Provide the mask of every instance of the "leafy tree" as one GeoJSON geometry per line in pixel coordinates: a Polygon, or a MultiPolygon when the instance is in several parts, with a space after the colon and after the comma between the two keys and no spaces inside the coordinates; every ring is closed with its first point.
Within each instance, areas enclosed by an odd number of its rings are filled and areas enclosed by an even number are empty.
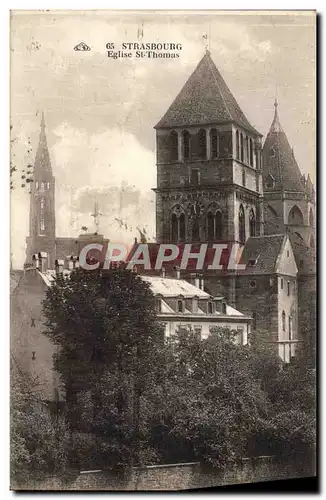
{"type": "Polygon", "coordinates": [[[12,481],[16,484],[27,485],[30,478],[40,477],[45,473],[55,474],[62,472],[66,466],[67,458],[68,427],[62,416],[52,415],[47,407],[39,398],[35,390],[37,382],[26,373],[22,372],[14,360],[11,364],[11,443],[10,451],[11,473],[12,481]]]}
{"type": "MultiPolygon", "coordinates": [[[[118,269],[87,271],[80,268],[72,272],[69,277],[59,276],[48,291],[43,305],[46,318],[46,334],[57,347],[54,362],[55,369],[61,374],[66,393],[68,419],[76,438],[81,439],[80,434],[90,434],[87,439],[98,450],[91,463],[115,467],[123,466],[139,460],[140,424],[140,399],[147,389],[149,378],[155,358],[155,347],[162,334],[162,329],[156,318],[154,297],[147,283],[131,271],[122,268],[118,269]]],[[[76,454],[72,452],[75,467],[79,465],[76,454]]]]}

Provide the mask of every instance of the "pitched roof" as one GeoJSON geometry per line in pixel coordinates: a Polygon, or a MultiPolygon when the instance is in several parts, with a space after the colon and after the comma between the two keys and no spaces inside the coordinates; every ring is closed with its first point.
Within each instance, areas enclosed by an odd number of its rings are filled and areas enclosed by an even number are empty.
{"type": "Polygon", "coordinates": [[[275,188],[283,189],[287,191],[306,192],[302,180],[302,176],[294,155],[292,148],[291,148],[286,135],[281,126],[278,115],[278,104],[276,100],[274,104],[275,108],[274,117],[263,147],[263,173],[264,181],[267,179],[268,175],[272,175],[275,180],[275,188]]]}
{"type": "Polygon", "coordinates": [[[158,123],[155,128],[225,123],[226,122],[234,122],[246,129],[256,134],[261,135],[251,125],[242,111],[214,63],[208,50],[177,96],[164,116],[158,123]]]}
{"type": "Polygon", "coordinates": [[[164,297],[176,297],[180,295],[189,298],[197,296],[200,298],[210,298],[209,294],[200,289],[188,282],[184,280],[175,278],[155,276],[141,276],[142,280],[148,283],[151,287],[152,291],[155,295],[160,294],[164,297]]]}
{"type": "Polygon", "coordinates": [[[277,260],[282,248],[284,241],[287,237],[285,234],[278,234],[276,235],[268,235],[249,238],[246,243],[241,256],[240,263],[246,265],[246,270],[241,272],[241,274],[271,274],[275,272],[277,260]]]}

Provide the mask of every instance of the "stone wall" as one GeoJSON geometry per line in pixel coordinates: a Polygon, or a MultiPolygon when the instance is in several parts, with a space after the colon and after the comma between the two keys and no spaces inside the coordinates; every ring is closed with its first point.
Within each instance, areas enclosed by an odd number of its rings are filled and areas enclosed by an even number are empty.
{"type": "MultiPolygon", "coordinates": [[[[110,472],[100,471],[83,471],[73,480],[65,484],[55,478],[49,478],[42,481],[29,481],[28,486],[23,488],[30,490],[61,490],[126,491],[145,491],[166,490],[173,491],[239,484],[314,476],[315,474],[311,467],[299,466],[291,462],[281,462],[270,456],[263,456],[253,459],[244,459],[238,464],[223,471],[201,467],[199,463],[192,463],[146,466],[134,468],[126,477],[118,477],[110,472]]],[[[11,489],[15,489],[14,484],[11,489]]]]}

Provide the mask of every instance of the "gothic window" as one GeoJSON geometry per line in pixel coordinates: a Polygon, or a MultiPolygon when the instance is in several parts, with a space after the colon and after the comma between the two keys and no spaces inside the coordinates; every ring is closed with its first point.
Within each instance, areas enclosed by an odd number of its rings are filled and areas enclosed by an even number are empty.
{"type": "Polygon", "coordinates": [[[177,242],[178,240],[178,219],[176,215],[173,212],[171,221],[172,229],[172,242],[177,242]]]}
{"type": "Polygon", "coordinates": [[[177,243],[180,241],[184,241],[185,239],[186,230],[185,225],[185,215],[180,205],[176,205],[173,210],[171,217],[171,235],[172,241],[173,243],[177,243]]]}
{"type": "Polygon", "coordinates": [[[195,220],[193,221],[192,230],[192,240],[195,241],[199,241],[200,239],[200,234],[199,225],[197,221],[195,220]]]}
{"type": "Polygon", "coordinates": [[[217,240],[223,239],[222,238],[222,215],[221,211],[217,211],[215,215],[215,235],[217,240]]]}
{"type": "Polygon", "coordinates": [[[217,131],[215,128],[210,131],[211,149],[211,158],[213,159],[217,157],[218,157],[218,136],[217,131]]]}
{"type": "Polygon", "coordinates": [[[286,316],[284,310],[282,313],[282,329],[285,333],[286,329],[286,316]]]}
{"type": "Polygon", "coordinates": [[[45,228],[45,200],[43,196],[40,201],[40,232],[44,232],[45,228]]]}
{"type": "Polygon", "coordinates": [[[246,173],[244,168],[242,171],[242,184],[245,188],[246,184],[246,173]]]}
{"type": "Polygon", "coordinates": [[[243,135],[244,134],[240,133],[240,144],[241,154],[240,158],[243,163],[244,160],[244,146],[243,135]]]}
{"type": "Polygon", "coordinates": [[[177,161],[178,159],[178,136],[177,132],[173,131],[170,134],[170,160],[173,161],[177,161]]]}
{"type": "Polygon", "coordinates": [[[242,205],[240,205],[239,212],[239,241],[242,243],[246,242],[245,241],[245,217],[244,210],[242,205]]]}
{"type": "Polygon", "coordinates": [[[182,135],[183,143],[183,155],[184,159],[189,159],[190,157],[190,133],[187,131],[183,131],[182,135]]]}
{"type": "Polygon", "coordinates": [[[288,220],[288,224],[291,225],[303,225],[303,216],[301,211],[298,207],[297,205],[294,205],[290,211],[289,213],[288,220]]]}
{"type": "Polygon", "coordinates": [[[288,330],[289,340],[292,340],[292,318],[293,317],[289,316],[288,321],[288,330]]]}
{"type": "Polygon", "coordinates": [[[207,238],[209,242],[210,241],[221,240],[222,238],[222,214],[220,210],[214,211],[213,207],[212,209],[211,209],[207,212],[206,221],[207,238]]]}
{"type": "Polygon", "coordinates": [[[237,129],[236,134],[236,158],[239,159],[240,159],[240,145],[239,136],[239,132],[237,129]]]}
{"type": "Polygon", "coordinates": [[[208,241],[213,241],[215,238],[214,218],[214,216],[210,210],[207,214],[207,237],[208,241]]]}
{"type": "Polygon", "coordinates": [[[183,212],[180,216],[179,221],[179,237],[180,241],[184,241],[185,239],[185,215],[183,212]]]}
{"type": "Polygon", "coordinates": [[[191,185],[196,186],[198,186],[200,182],[200,175],[199,170],[195,169],[192,169],[191,172],[191,185]]]}
{"type": "Polygon", "coordinates": [[[252,167],[253,165],[253,142],[251,138],[250,138],[249,142],[250,156],[250,160],[249,162],[252,167]]]}
{"type": "Polygon", "coordinates": [[[250,235],[251,237],[256,235],[256,223],[254,211],[251,208],[249,215],[249,229],[250,235]]]}
{"type": "Polygon", "coordinates": [[[206,139],[206,130],[202,129],[198,131],[198,138],[199,156],[200,158],[205,159],[207,158],[206,139]]]}

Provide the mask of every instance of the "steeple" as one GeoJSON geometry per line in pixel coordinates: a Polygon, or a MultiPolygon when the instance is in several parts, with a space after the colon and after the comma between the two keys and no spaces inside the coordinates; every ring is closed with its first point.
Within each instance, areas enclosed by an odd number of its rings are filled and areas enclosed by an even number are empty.
{"type": "Polygon", "coordinates": [[[158,123],[155,128],[168,128],[178,126],[193,126],[233,122],[237,123],[240,126],[252,133],[260,135],[251,125],[241,109],[214,63],[211,57],[209,50],[206,49],[204,56],[177,96],[164,116],[158,123]]]}
{"type": "Polygon", "coordinates": [[[47,174],[52,174],[52,170],[49,152],[48,150],[46,134],[45,129],[45,123],[44,112],[42,112],[41,119],[40,128],[39,141],[37,150],[35,158],[34,169],[34,175],[40,175],[43,177],[47,174]]]}
{"type": "Polygon", "coordinates": [[[263,170],[264,185],[268,187],[268,177],[275,179],[275,185],[273,185],[273,189],[279,190],[300,192],[304,192],[301,173],[286,135],[281,126],[278,113],[278,102],[275,98],[274,107],[274,117],[263,147],[263,170]]]}

